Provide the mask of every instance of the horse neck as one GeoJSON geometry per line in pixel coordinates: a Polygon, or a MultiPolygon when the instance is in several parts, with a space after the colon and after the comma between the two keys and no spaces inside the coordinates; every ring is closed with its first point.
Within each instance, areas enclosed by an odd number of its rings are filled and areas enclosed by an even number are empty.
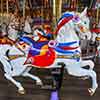
{"type": "Polygon", "coordinates": [[[26,20],[25,22],[24,31],[28,33],[31,33],[32,32],[31,27],[28,21],[26,20]]]}
{"type": "Polygon", "coordinates": [[[11,49],[10,50],[9,54],[12,55],[22,55],[27,54],[27,53],[20,50],[16,45],[17,44],[13,45],[11,49]]]}
{"type": "Polygon", "coordinates": [[[58,42],[68,42],[75,41],[79,42],[79,38],[76,33],[73,26],[71,24],[67,24],[59,30],[58,35],[56,39],[58,42]]]}

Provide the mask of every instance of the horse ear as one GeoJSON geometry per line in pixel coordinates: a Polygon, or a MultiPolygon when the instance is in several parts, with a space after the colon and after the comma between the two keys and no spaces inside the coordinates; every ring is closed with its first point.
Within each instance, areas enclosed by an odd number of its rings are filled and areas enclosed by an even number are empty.
{"type": "Polygon", "coordinates": [[[87,8],[88,10],[87,6],[81,14],[80,13],[80,18],[87,15],[87,8]]]}

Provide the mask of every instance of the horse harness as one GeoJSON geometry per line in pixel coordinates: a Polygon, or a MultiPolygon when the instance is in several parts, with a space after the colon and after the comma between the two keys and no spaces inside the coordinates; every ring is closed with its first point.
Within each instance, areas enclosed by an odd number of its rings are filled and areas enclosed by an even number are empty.
{"type": "Polygon", "coordinates": [[[6,56],[8,57],[9,61],[14,60],[20,57],[25,57],[25,53],[15,44],[15,46],[24,54],[21,54],[9,55],[9,50],[10,52],[9,48],[6,52],[6,56]]]}

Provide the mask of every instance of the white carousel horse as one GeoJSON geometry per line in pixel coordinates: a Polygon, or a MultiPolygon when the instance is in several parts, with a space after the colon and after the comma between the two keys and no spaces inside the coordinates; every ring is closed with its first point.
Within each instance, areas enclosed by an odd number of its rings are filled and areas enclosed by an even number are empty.
{"type": "Polygon", "coordinates": [[[92,30],[94,38],[93,36],[92,40],[93,42],[97,42],[96,43],[97,48],[95,49],[97,49],[96,56],[100,57],[100,29],[98,28],[99,29],[94,29],[92,30]]]}
{"type": "MultiPolygon", "coordinates": [[[[98,27],[99,28],[95,28],[91,30],[92,35],[89,41],[90,43],[90,45],[89,44],[88,48],[92,46],[89,46],[91,45],[94,47],[92,47],[95,51],[95,56],[96,56],[100,57],[100,28],[98,27]]],[[[99,27],[99,24],[98,25],[99,27]]]]}
{"type": "MultiPolygon", "coordinates": [[[[85,37],[89,40],[91,37],[91,32],[89,30],[89,20],[87,16],[86,17],[87,11],[87,7],[81,14],[79,17],[78,15],[76,16],[74,15],[76,14],[72,12],[68,12],[64,13],[64,14],[60,20],[57,27],[58,27],[56,33],[58,33],[57,38],[56,37],[57,42],[61,43],[65,43],[71,41],[77,41],[77,44],[72,45],[74,46],[78,46],[79,47],[78,50],[81,54],[80,46],[79,45],[79,41],[80,41],[78,37],[75,32],[75,30],[82,34],[82,36],[83,34],[82,39],[85,39],[85,37]],[[69,19],[67,18],[69,15],[69,19]],[[75,18],[72,17],[74,16],[75,18]]],[[[94,63],[90,60],[84,60],[80,59],[80,61],[78,63],[68,59],[60,59],[61,62],[65,62],[66,63],[66,67],[67,71],[68,69],[69,74],[76,76],[89,76],[93,79],[91,80],[96,80],[94,81],[93,82],[92,88],[89,89],[89,93],[90,91],[92,95],[95,91],[97,87],[96,77],[96,73],[93,71],[94,63]],[[91,66],[90,67],[90,69],[88,70],[81,67],[83,67],[87,65],[91,66]],[[71,67],[67,67],[67,66],[69,66],[71,67]],[[76,66],[78,67],[75,67],[76,66]]],[[[61,56],[63,55],[61,52],[61,56]]],[[[36,38],[37,40],[39,39],[37,38],[36,38]]],[[[56,44],[55,42],[54,44],[56,44]]],[[[59,60],[58,58],[57,60],[59,60]]]]}
{"type": "Polygon", "coordinates": [[[13,18],[9,24],[7,28],[8,34],[8,36],[11,40],[16,41],[16,40],[18,37],[18,32],[19,26],[19,22],[17,18],[13,18]]]}
{"type": "MultiPolygon", "coordinates": [[[[29,72],[32,67],[28,67],[23,65],[26,60],[26,57],[27,55],[16,47],[18,45],[16,44],[12,46],[7,44],[8,45],[4,44],[6,45],[0,45],[0,51],[3,51],[1,52],[0,53],[0,60],[3,65],[5,74],[4,75],[6,78],[7,79],[11,81],[11,82],[17,86],[18,90],[19,93],[24,94],[24,92],[25,92],[23,87],[20,82],[16,81],[13,77],[18,76],[30,77],[31,78],[34,80],[36,80],[36,82],[39,86],[40,85],[42,84],[41,80],[37,77],[33,75],[32,76],[29,72]],[[8,51],[8,55],[10,55],[8,58],[7,53],[8,51]]],[[[24,43],[23,46],[25,46],[24,43]]]]}
{"type": "Polygon", "coordinates": [[[85,26],[81,18],[85,16],[83,11],[80,15],[80,16],[73,12],[72,13],[68,12],[65,13],[66,17],[62,17],[57,26],[57,36],[56,40],[47,41],[43,42],[34,42],[30,39],[28,39],[24,37],[20,38],[23,40],[21,41],[12,46],[8,45],[0,46],[0,60],[4,66],[5,76],[5,77],[17,86],[20,93],[24,93],[24,89],[20,83],[16,81],[13,77],[18,76],[26,76],[30,77],[35,80],[36,80],[37,83],[41,84],[41,80],[37,77],[33,75],[32,76],[29,72],[31,69],[33,65],[33,67],[42,68],[60,68],[62,67],[57,65],[59,64],[57,63],[62,62],[66,65],[65,68],[68,72],[69,74],[74,76],[83,77],[88,76],[92,78],[92,88],[89,89],[90,95],[92,95],[95,93],[96,89],[98,86],[96,78],[96,74],[94,70],[93,72],[94,63],[93,62],[89,60],[83,61],[80,56],[81,50],[79,44],[79,39],[76,33],[75,32],[75,26],[79,27],[79,28],[81,31],[80,27],[83,27],[84,31],[89,32],[89,31],[85,26]],[[84,69],[83,67],[87,65],[91,66],[90,67],[89,69],[84,69]],[[68,45],[68,49],[67,47],[68,45]]]}
{"type": "Polygon", "coordinates": [[[31,22],[31,18],[27,16],[26,20],[25,21],[23,31],[27,33],[32,33],[32,29],[30,24],[31,22]]]}
{"type": "Polygon", "coordinates": [[[92,37],[92,41],[95,43],[98,43],[96,44],[97,48],[97,52],[96,56],[100,57],[100,20],[96,28],[92,29],[91,31],[93,35],[92,37]]]}
{"type": "MultiPolygon", "coordinates": [[[[26,20],[24,21],[23,26],[22,25],[20,25],[20,22],[18,21],[18,19],[15,18],[9,23],[9,25],[8,25],[8,36],[11,40],[16,41],[17,38],[25,34],[29,34],[32,33],[32,29],[31,29],[31,26],[30,23],[31,23],[31,21],[30,18],[27,17],[26,20]],[[21,32],[20,32],[20,29],[21,29],[21,32]],[[22,28],[22,29],[21,28],[22,28]]],[[[22,23],[21,23],[22,24],[22,23]]]]}
{"type": "MultiPolygon", "coordinates": [[[[78,28],[78,32],[79,32],[85,35],[86,37],[87,35],[87,39],[90,39],[91,37],[91,32],[89,30],[89,26],[87,25],[90,25],[86,22],[88,18],[86,16],[87,12],[87,8],[77,17],[79,18],[75,17],[77,18],[71,20],[66,24],[62,27],[60,29],[58,32],[58,34],[56,40],[59,42],[65,43],[66,42],[73,41],[77,41],[77,44],[74,45],[79,46],[78,51],[81,52],[80,46],[79,45],[79,41],[80,41],[74,30],[75,29],[77,30],[78,28]],[[71,22],[72,20],[72,24],[71,22]]],[[[92,88],[89,89],[89,91],[91,94],[92,95],[95,91],[98,86],[97,83],[96,79],[96,75],[95,71],[93,71],[94,64],[93,63],[91,60],[83,60],[80,58],[79,62],[74,62],[70,60],[71,61],[67,61],[67,59],[65,62],[67,66],[65,68],[68,70],[69,74],[76,76],[88,76],[92,78],[92,88]],[[86,66],[84,65],[89,65],[90,67],[90,69],[88,70],[83,68],[83,66],[86,66]],[[69,64],[67,63],[69,62],[69,64]]],[[[58,24],[58,29],[59,27],[59,22],[58,24]]],[[[72,14],[75,15],[75,14],[76,13],[72,14]]],[[[68,16],[66,15],[65,15],[63,16],[68,16]]]]}

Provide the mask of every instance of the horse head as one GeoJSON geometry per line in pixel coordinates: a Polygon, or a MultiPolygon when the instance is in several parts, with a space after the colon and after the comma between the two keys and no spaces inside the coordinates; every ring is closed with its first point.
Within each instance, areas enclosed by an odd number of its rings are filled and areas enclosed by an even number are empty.
{"type": "Polygon", "coordinates": [[[34,42],[35,41],[39,41],[37,42],[42,41],[47,41],[48,40],[46,36],[46,33],[40,28],[35,28],[33,34],[34,39],[33,37],[34,42]]]}
{"type": "Polygon", "coordinates": [[[76,16],[72,19],[74,20],[72,20],[75,25],[75,30],[79,33],[79,37],[82,39],[85,39],[90,40],[91,39],[91,35],[92,35],[90,31],[90,26],[89,28],[90,24],[90,21],[88,16],[87,15],[87,9],[86,7],[82,13],[76,13],[76,16]]]}
{"type": "Polygon", "coordinates": [[[57,27],[56,33],[61,36],[59,38],[63,37],[62,38],[61,40],[64,40],[65,38],[65,41],[67,36],[68,38],[70,34],[71,37],[72,32],[74,37],[74,34],[79,33],[79,37],[80,35],[82,39],[87,39],[85,38],[90,39],[91,37],[91,33],[89,29],[89,19],[86,14],[87,12],[87,8],[85,8],[85,9],[82,13],[72,12],[65,12],[61,17],[58,22],[57,27]]]}

